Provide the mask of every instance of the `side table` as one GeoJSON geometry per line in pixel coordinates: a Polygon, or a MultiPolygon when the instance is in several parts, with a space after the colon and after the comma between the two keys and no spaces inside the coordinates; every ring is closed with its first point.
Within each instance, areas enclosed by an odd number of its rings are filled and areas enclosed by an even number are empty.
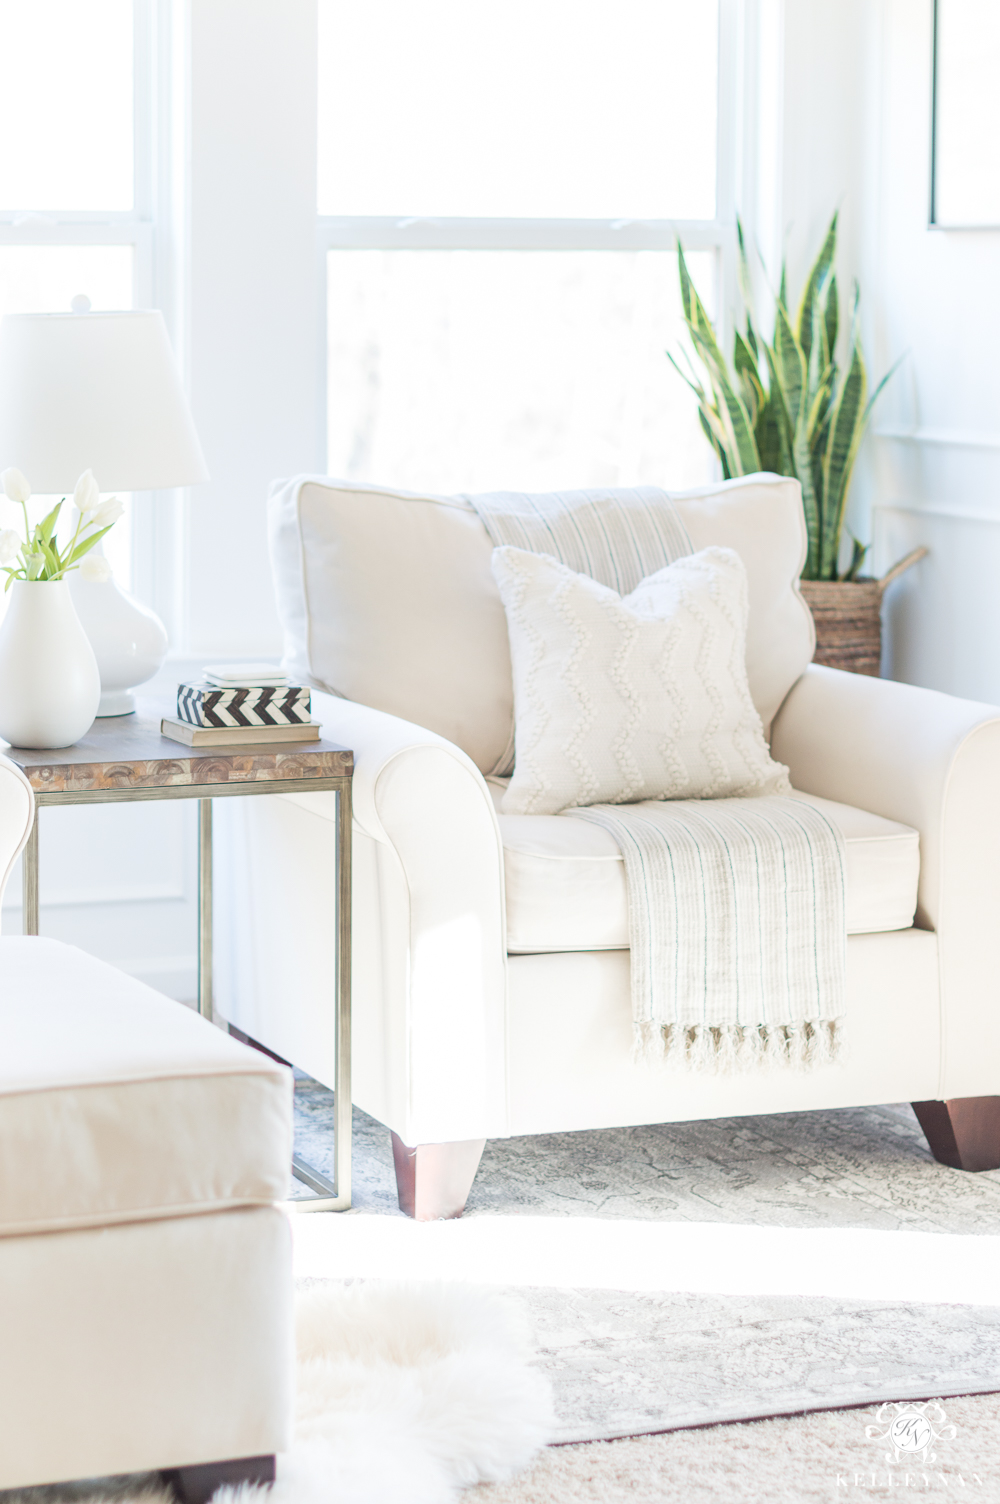
{"type": "Polygon", "coordinates": [[[198,963],[198,1011],[212,1022],[212,810],[215,797],[334,791],[337,795],[337,951],[335,985],[335,1167],[332,1181],[295,1156],[292,1173],[317,1194],[291,1203],[298,1210],[347,1210],[351,1203],[351,807],[352,751],[326,741],[254,745],[241,742],[231,747],[189,747],[161,736],[160,719],[175,712],[173,705],[140,700],[137,714],[99,719],[73,747],[48,751],[10,748],[4,753],[24,771],[34,791],[36,812],[23,860],[23,934],[39,933],[39,862],[38,811],[41,807],[181,799],[199,800],[198,963]]]}

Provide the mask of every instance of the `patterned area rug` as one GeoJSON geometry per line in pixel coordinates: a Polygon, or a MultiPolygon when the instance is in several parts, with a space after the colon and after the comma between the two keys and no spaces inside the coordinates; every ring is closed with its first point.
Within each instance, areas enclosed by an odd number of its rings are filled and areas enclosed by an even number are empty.
{"type": "MultiPolygon", "coordinates": [[[[488,1143],[464,1219],[453,1224],[413,1224],[397,1209],[388,1131],[355,1112],[354,1207],[349,1215],[296,1218],[298,1273],[305,1278],[455,1278],[502,1287],[525,1304],[537,1335],[539,1362],[554,1381],[562,1441],[598,1439],[807,1410],[1000,1390],[1000,1171],[970,1176],[935,1163],[908,1105],[498,1140],[488,1143]]],[[[297,1090],[297,1150],[320,1169],[332,1168],[332,1095],[314,1082],[300,1081],[297,1090]]]]}

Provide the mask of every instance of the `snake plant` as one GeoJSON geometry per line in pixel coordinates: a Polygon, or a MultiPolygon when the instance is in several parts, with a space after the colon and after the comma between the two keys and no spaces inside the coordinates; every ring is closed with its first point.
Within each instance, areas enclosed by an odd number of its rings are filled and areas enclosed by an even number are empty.
{"type": "Polygon", "coordinates": [[[773,340],[768,344],[755,325],[742,225],[737,224],[742,292],[746,314],[745,333],[735,332],[732,366],[728,365],[691,279],[681,246],[677,245],[682,308],[694,349],[707,374],[707,386],[690,366],[686,373],[672,355],[667,356],[698,398],[700,424],[719,458],[725,479],[766,470],[800,480],[809,549],[801,577],[816,580],[855,579],[867,550],[855,539],[850,564],[841,576],[838,569],[845,508],[854,463],[875,401],[896,366],[885,375],[870,397],[858,323],[858,288],[855,284],[845,366],[838,365],[836,349],[841,314],[835,269],[837,218],[835,213],[809,273],[794,322],[789,310],[785,269],[776,301],[773,340]]]}

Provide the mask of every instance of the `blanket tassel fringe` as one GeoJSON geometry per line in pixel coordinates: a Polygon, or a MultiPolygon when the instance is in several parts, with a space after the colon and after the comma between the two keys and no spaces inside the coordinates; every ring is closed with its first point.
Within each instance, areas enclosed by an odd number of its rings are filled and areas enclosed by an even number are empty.
{"type": "Polygon", "coordinates": [[[811,1069],[834,1062],[839,1057],[842,1043],[842,1020],[835,1019],[780,1025],[662,1025],[648,1020],[635,1024],[633,1057],[638,1063],[682,1065],[686,1068],[723,1074],[740,1073],[769,1066],[811,1069]]]}

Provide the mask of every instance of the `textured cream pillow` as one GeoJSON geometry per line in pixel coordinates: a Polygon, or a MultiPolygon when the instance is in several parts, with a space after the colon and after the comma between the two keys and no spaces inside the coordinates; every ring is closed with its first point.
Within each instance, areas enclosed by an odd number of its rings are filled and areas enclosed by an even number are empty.
{"type": "Polygon", "coordinates": [[[748,607],[746,572],[737,552],[710,546],[647,577],[627,598],[545,555],[502,546],[493,550],[493,568],[507,616],[514,680],[516,767],[501,806],[505,814],[553,814],[571,807],[659,798],[709,798],[790,792],[787,769],[772,761],[749,690],[745,660],[748,607]]]}

